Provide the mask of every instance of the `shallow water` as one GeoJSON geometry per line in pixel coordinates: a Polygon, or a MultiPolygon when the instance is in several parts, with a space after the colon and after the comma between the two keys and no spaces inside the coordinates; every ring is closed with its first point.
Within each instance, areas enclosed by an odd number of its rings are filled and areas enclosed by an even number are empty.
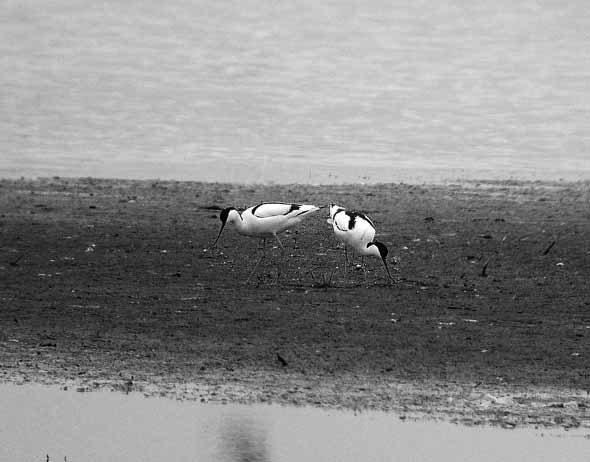
{"type": "Polygon", "coordinates": [[[160,461],[164,460],[187,461],[323,461],[460,461],[581,461],[589,454],[590,441],[581,431],[481,428],[460,426],[446,423],[402,421],[396,415],[377,412],[356,413],[304,407],[295,408],[272,405],[230,405],[183,402],[162,398],[145,398],[141,395],[101,391],[82,393],[39,385],[22,385],[2,384],[0,388],[0,407],[2,414],[0,421],[0,460],[21,461],[44,460],[47,454],[52,461],[102,461],[123,460],[160,461]]]}
{"type": "Polygon", "coordinates": [[[7,1],[0,15],[0,177],[48,175],[187,179],[213,181],[334,183],[352,181],[422,181],[461,178],[590,179],[590,12],[585,1],[558,2],[541,0],[483,2],[386,0],[303,2],[116,1],[90,2],[7,1]]]}

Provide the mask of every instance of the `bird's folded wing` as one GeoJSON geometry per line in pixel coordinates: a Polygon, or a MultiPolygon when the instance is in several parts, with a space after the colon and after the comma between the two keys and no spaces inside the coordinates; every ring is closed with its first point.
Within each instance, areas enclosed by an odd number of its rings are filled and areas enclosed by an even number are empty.
{"type": "Polygon", "coordinates": [[[333,219],[332,219],[335,226],[341,231],[348,231],[349,229],[350,216],[344,213],[338,213],[334,215],[333,219]]]}
{"type": "Polygon", "coordinates": [[[266,218],[289,214],[291,212],[298,210],[301,206],[296,204],[274,203],[264,203],[255,207],[252,211],[253,215],[259,218],[266,218]]]}

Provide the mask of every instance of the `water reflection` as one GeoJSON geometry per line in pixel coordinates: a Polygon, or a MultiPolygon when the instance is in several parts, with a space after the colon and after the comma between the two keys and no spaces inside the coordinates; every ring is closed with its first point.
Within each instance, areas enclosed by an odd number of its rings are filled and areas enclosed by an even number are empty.
{"type": "Polygon", "coordinates": [[[374,412],[355,413],[310,408],[298,408],[269,405],[226,405],[182,402],[161,398],[146,398],[141,395],[106,392],[76,393],[38,385],[5,385],[0,385],[0,461],[26,461],[45,460],[48,454],[50,461],[70,461],[109,462],[115,460],[154,462],[173,460],[177,462],[326,462],[376,462],[398,460],[453,462],[509,462],[576,461],[587,460],[589,443],[586,437],[590,430],[586,428],[574,431],[521,429],[475,428],[436,422],[403,422],[393,414],[374,412]]]}
{"type": "Polygon", "coordinates": [[[265,426],[265,422],[260,420],[256,421],[251,417],[239,412],[233,412],[224,418],[220,429],[219,452],[219,459],[228,462],[270,462],[270,458],[268,446],[268,434],[265,426]]]}

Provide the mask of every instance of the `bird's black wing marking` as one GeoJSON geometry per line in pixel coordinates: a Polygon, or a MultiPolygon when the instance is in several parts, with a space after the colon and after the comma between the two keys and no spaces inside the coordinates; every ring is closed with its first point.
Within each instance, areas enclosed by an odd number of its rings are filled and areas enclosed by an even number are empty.
{"type": "Polygon", "coordinates": [[[252,214],[255,215],[256,210],[262,205],[264,204],[262,203],[261,203],[257,205],[252,209],[252,214]]]}
{"type": "Polygon", "coordinates": [[[339,226],[337,221],[334,221],[334,222],[336,226],[339,230],[344,232],[349,230],[345,229],[344,229],[339,226]]]}
{"type": "Polygon", "coordinates": [[[343,232],[347,231],[347,229],[343,229],[343,228],[339,226],[338,222],[336,219],[336,215],[342,212],[346,212],[346,210],[342,208],[340,208],[333,214],[332,218],[333,222],[339,230],[343,232]]]}
{"type": "Polygon", "coordinates": [[[365,220],[374,228],[376,228],[375,227],[371,219],[367,216],[361,213],[358,213],[358,216],[365,220]]]}
{"type": "Polygon", "coordinates": [[[354,228],[356,220],[357,215],[355,212],[351,212],[347,211],[345,213],[349,218],[348,229],[351,230],[354,228]]]}
{"type": "Polygon", "coordinates": [[[359,212],[352,212],[346,211],[345,213],[350,217],[349,224],[348,223],[349,231],[353,229],[356,223],[356,219],[359,218],[366,220],[374,229],[374,225],[370,219],[365,215],[359,212]]]}
{"type": "Polygon", "coordinates": [[[345,209],[338,209],[334,214],[332,218],[333,222],[340,231],[344,232],[348,231],[347,229],[343,228],[339,225],[338,221],[335,216],[342,212],[345,212],[345,209]]]}
{"type": "Polygon", "coordinates": [[[332,215],[332,219],[336,219],[335,218],[338,213],[345,212],[345,209],[341,208],[338,208],[334,214],[332,215]]]}
{"type": "Polygon", "coordinates": [[[282,203],[283,202],[269,203],[264,202],[259,204],[252,208],[251,213],[255,216],[259,218],[267,218],[280,215],[286,215],[301,208],[301,205],[298,204],[282,203]]]}
{"type": "Polygon", "coordinates": [[[359,215],[357,212],[345,211],[345,213],[349,218],[348,229],[350,230],[354,229],[356,223],[356,219],[359,215]]]}

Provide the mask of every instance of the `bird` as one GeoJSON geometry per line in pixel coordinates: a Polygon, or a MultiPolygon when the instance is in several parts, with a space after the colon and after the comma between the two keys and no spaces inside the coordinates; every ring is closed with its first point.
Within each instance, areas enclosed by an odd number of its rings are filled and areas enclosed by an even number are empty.
{"type": "Polygon", "coordinates": [[[221,227],[212,247],[215,247],[226,225],[229,223],[234,225],[238,233],[246,236],[262,238],[262,255],[251,272],[246,282],[248,282],[265,256],[265,243],[267,238],[275,238],[282,250],[285,248],[277,235],[295,226],[301,222],[311,214],[323,208],[308,204],[282,203],[283,202],[271,203],[263,203],[250,207],[241,212],[234,207],[228,207],[222,210],[220,214],[221,227]]]}
{"type": "MultiPolygon", "coordinates": [[[[363,257],[363,269],[364,267],[364,256],[371,256],[380,257],[383,263],[390,280],[393,280],[387,262],[388,249],[386,245],[374,239],[375,233],[375,227],[371,219],[361,212],[353,211],[349,211],[344,208],[334,204],[330,204],[330,217],[327,221],[332,225],[336,238],[345,245],[345,275],[346,273],[346,262],[348,261],[347,246],[351,247],[359,254],[363,257]]],[[[365,282],[366,280],[366,267],[365,269],[365,282]]]]}

